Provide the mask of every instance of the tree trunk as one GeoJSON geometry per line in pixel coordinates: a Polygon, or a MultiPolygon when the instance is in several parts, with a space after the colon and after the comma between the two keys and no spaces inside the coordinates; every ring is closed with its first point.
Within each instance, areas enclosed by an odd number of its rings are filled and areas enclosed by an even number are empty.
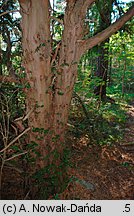
{"type": "MultiPolygon", "coordinates": [[[[23,42],[23,62],[25,69],[27,78],[27,85],[25,89],[26,96],[28,124],[31,129],[29,136],[29,141],[34,144],[37,144],[36,149],[30,149],[35,160],[34,167],[36,174],[41,170],[42,177],[46,185],[45,189],[49,187],[49,193],[54,193],[59,192],[59,189],[63,184],[66,174],[66,170],[63,161],[64,156],[63,152],[64,148],[64,138],[70,103],[74,85],[77,75],[77,66],[81,56],[82,56],[89,47],[84,45],[83,34],[84,21],[87,9],[95,0],[79,0],[75,1],[73,0],[67,1],[67,5],[64,18],[64,29],[58,55],[58,60],[54,59],[55,54],[52,57],[52,45],[50,29],[50,4],[49,0],[19,0],[21,8],[22,18],[22,36],[23,42]]],[[[97,45],[98,41],[98,37],[94,39],[97,41],[89,41],[91,47],[97,45]]],[[[36,178],[40,177],[40,175],[36,175],[36,178]]]]}
{"type": "MultiPolygon", "coordinates": [[[[108,60],[109,48],[108,43],[109,45],[109,39],[107,39],[104,41],[99,45],[98,46],[98,53],[97,66],[97,70],[95,74],[95,76],[101,79],[101,81],[100,81],[102,84],[96,86],[94,91],[95,95],[99,96],[100,100],[104,99],[106,98],[106,94],[107,78],[109,61],[108,60]]],[[[99,32],[103,31],[105,29],[110,26],[111,22],[111,16],[112,6],[113,0],[108,1],[108,2],[105,0],[98,0],[96,3],[100,16],[99,32]],[[100,2],[102,3],[100,6],[100,2]]]]}
{"type": "Polygon", "coordinates": [[[75,46],[75,42],[73,36],[76,37],[73,26],[65,18],[65,22],[68,22],[68,27],[64,32],[63,38],[60,51],[60,56],[58,64],[54,69],[51,63],[51,46],[50,23],[49,1],[44,1],[40,0],[38,1],[20,1],[21,5],[23,18],[22,20],[23,42],[23,51],[24,55],[23,62],[27,76],[28,87],[25,89],[26,93],[27,113],[30,113],[28,120],[28,124],[31,129],[29,142],[38,145],[34,152],[32,155],[36,160],[34,172],[44,169],[44,167],[54,166],[54,170],[45,176],[42,178],[46,178],[54,177],[51,175],[56,175],[57,183],[53,189],[53,193],[55,193],[57,189],[61,187],[61,183],[66,175],[66,168],[62,166],[63,162],[64,138],[66,125],[68,118],[68,113],[74,85],[77,73],[77,63],[72,61],[76,55],[75,46]],[[66,31],[70,30],[69,35],[66,31]],[[54,73],[52,69],[56,70],[54,73]],[[40,16],[37,16],[39,12],[40,16]]]}
{"type": "Polygon", "coordinates": [[[107,42],[108,44],[109,42],[109,40],[104,41],[106,42],[100,43],[102,44],[98,46],[98,55],[99,55],[97,59],[97,70],[95,74],[95,76],[101,79],[101,81],[99,82],[103,83],[95,87],[95,88],[94,92],[96,93],[94,94],[99,96],[101,100],[106,98],[106,94],[107,80],[108,67],[109,63],[108,58],[108,47],[105,47],[107,42]]]}

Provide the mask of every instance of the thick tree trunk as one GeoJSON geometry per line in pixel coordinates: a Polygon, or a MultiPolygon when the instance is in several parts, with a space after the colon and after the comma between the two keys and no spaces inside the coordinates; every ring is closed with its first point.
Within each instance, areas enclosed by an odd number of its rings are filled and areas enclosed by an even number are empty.
{"type": "MultiPolygon", "coordinates": [[[[25,68],[27,79],[26,95],[28,123],[31,129],[29,141],[37,144],[37,147],[32,154],[36,160],[35,163],[35,167],[34,171],[43,171],[43,176],[44,182],[50,182],[50,179],[56,179],[55,186],[51,188],[51,192],[56,193],[62,185],[63,180],[66,175],[66,172],[62,162],[64,145],[63,147],[65,130],[68,117],[70,103],[74,85],[77,75],[77,68],[78,62],[81,56],[85,51],[85,45],[82,47],[83,39],[83,31],[84,23],[83,21],[85,17],[87,8],[95,1],[93,0],[73,0],[67,1],[67,5],[64,18],[64,28],[58,60],[55,65],[52,57],[52,51],[50,27],[50,4],[49,0],[19,0],[21,8],[22,18],[22,22],[23,56],[24,54],[23,63],[25,68]],[[44,167],[47,167],[47,172],[44,174],[44,167]]],[[[92,41],[90,41],[92,47],[92,41]]],[[[88,49],[87,45],[86,49],[88,49]]]]}
{"type": "Polygon", "coordinates": [[[28,87],[26,91],[27,113],[29,113],[28,124],[31,129],[29,141],[38,145],[36,149],[32,155],[36,160],[34,168],[34,171],[38,171],[47,167],[54,167],[50,173],[43,177],[45,179],[47,175],[47,179],[53,178],[53,174],[58,182],[53,189],[53,194],[62,185],[63,179],[66,175],[65,167],[62,164],[64,145],[64,137],[66,125],[68,119],[68,115],[70,103],[77,72],[77,63],[74,62],[76,54],[75,44],[76,42],[76,32],[73,27],[72,23],[65,19],[65,22],[68,22],[68,27],[64,33],[60,52],[60,56],[58,64],[55,68],[55,74],[52,70],[53,65],[51,65],[51,45],[50,24],[49,1],[25,1],[21,1],[22,20],[23,44],[23,50],[24,56],[23,63],[25,67],[27,77],[28,87]],[[70,33],[67,33],[68,29],[70,33]]]}
{"type": "MultiPolygon", "coordinates": [[[[75,59],[76,53],[75,49],[76,37],[76,32],[71,24],[68,28],[64,33],[61,47],[60,56],[59,62],[56,68],[56,73],[54,74],[51,69],[52,68],[51,61],[51,45],[50,24],[49,1],[41,1],[43,0],[35,1],[30,1],[20,0],[21,5],[23,18],[22,20],[23,42],[23,50],[24,56],[23,63],[25,67],[28,82],[30,86],[26,89],[27,103],[27,112],[30,113],[29,118],[29,125],[34,131],[38,131],[37,127],[38,128],[42,128],[46,131],[44,133],[48,131],[47,139],[51,136],[59,135],[61,140],[63,140],[66,124],[68,117],[68,112],[72,94],[73,88],[77,73],[77,62],[73,62],[73,59],[75,59]],[[65,32],[70,30],[69,35],[65,32]]],[[[38,139],[37,133],[34,139],[37,141],[38,139]]],[[[45,141],[43,140],[44,143],[42,148],[46,147],[45,141]]],[[[32,133],[31,139],[33,139],[34,133],[32,133]]],[[[51,149],[55,148],[52,144],[51,149]]]]}
{"type": "MultiPolygon", "coordinates": [[[[61,143],[63,140],[65,128],[63,125],[59,127],[58,123],[59,119],[63,122],[64,126],[68,118],[64,118],[65,112],[63,112],[63,107],[60,107],[58,103],[63,104],[61,99],[54,100],[54,80],[55,78],[51,69],[51,43],[50,26],[50,22],[49,1],[44,1],[40,0],[36,1],[28,1],[20,1],[21,5],[22,17],[23,45],[23,51],[24,55],[23,62],[26,72],[28,85],[27,86],[26,93],[27,113],[29,113],[28,124],[31,129],[29,140],[29,142],[38,145],[35,149],[31,149],[32,153],[32,157],[34,157],[35,161],[33,172],[37,172],[44,169],[44,167],[49,167],[50,164],[55,164],[55,170],[50,171],[48,179],[50,180],[50,177],[55,174],[61,172],[60,166],[63,153],[63,146],[61,143]],[[56,156],[57,153],[58,159],[56,156]]],[[[59,175],[58,183],[60,186],[61,182],[61,178],[59,175]]],[[[46,178],[47,173],[43,173],[42,178],[46,178]]],[[[52,188],[53,192],[54,194],[54,188],[52,188]]],[[[66,101],[68,100],[66,97],[66,101]]]]}
{"type": "MultiPolygon", "coordinates": [[[[51,92],[49,92],[49,88],[51,85],[52,74],[50,65],[51,49],[50,50],[51,45],[49,25],[49,13],[47,4],[40,0],[35,2],[27,1],[22,1],[21,4],[23,18],[22,20],[23,42],[23,51],[24,55],[23,62],[26,72],[28,85],[26,94],[27,98],[27,113],[31,112],[29,119],[29,125],[34,131],[38,128],[44,128],[45,131],[50,128],[51,117],[50,113],[52,105],[51,100],[51,92]],[[39,13],[42,18],[39,18],[39,13]],[[44,12],[45,6],[46,8],[44,12]]],[[[37,136],[33,139],[37,140],[37,136]]],[[[32,134],[31,140],[33,137],[33,132],[32,134]]]]}

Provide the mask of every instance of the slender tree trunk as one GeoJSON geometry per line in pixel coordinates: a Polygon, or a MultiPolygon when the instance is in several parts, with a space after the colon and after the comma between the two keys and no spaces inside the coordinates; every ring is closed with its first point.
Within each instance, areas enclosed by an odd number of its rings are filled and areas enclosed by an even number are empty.
{"type": "Polygon", "coordinates": [[[0,75],[2,75],[2,55],[1,42],[0,45],[0,75]]]}
{"type": "Polygon", "coordinates": [[[104,41],[100,46],[99,44],[98,51],[98,55],[99,55],[97,59],[97,70],[95,74],[97,77],[101,79],[101,84],[97,86],[96,86],[94,91],[96,95],[100,96],[100,99],[105,99],[106,97],[106,91],[107,81],[108,67],[109,63],[108,58],[108,47],[105,47],[106,43],[108,44],[109,42],[109,40],[104,41]]]}
{"type": "MultiPolygon", "coordinates": [[[[97,77],[101,79],[101,84],[95,87],[94,93],[99,96],[100,100],[105,99],[106,97],[106,89],[107,83],[108,67],[109,63],[108,59],[109,49],[108,43],[109,45],[109,39],[107,39],[104,41],[99,45],[98,46],[98,52],[97,65],[97,69],[95,74],[97,77]]],[[[105,0],[98,0],[96,3],[98,9],[100,14],[100,20],[99,31],[103,31],[105,29],[110,26],[111,20],[111,14],[112,4],[113,0],[108,1],[108,2],[105,0]],[[102,5],[99,4],[102,3],[102,5]]]]}
{"type": "MultiPolygon", "coordinates": [[[[125,78],[127,65],[126,62],[126,55],[124,58],[124,65],[122,77],[122,96],[124,96],[125,90],[125,78]]],[[[124,49],[125,49],[125,48],[124,47],[124,49]]]]}
{"type": "Polygon", "coordinates": [[[108,81],[108,82],[109,87],[112,83],[112,57],[110,55],[109,62],[109,68],[108,81]]]}

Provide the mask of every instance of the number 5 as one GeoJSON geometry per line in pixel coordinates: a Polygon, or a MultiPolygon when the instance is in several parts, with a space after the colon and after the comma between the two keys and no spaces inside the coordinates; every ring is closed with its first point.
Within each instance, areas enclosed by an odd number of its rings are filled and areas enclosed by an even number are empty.
{"type": "Polygon", "coordinates": [[[125,207],[125,212],[130,212],[130,204],[126,204],[125,207]]]}

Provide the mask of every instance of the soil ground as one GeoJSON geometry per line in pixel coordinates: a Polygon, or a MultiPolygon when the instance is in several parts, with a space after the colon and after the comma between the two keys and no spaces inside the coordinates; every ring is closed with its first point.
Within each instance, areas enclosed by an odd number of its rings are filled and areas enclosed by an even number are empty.
{"type": "Polygon", "coordinates": [[[73,151],[72,158],[72,162],[76,167],[69,170],[69,174],[75,178],[68,186],[65,192],[61,195],[61,199],[94,199],[98,200],[102,199],[106,200],[113,199],[134,199],[134,109],[133,104],[129,107],[128,105],[127,120],[125,127],[125,135],[123,140],[119,143],[117,143],[113,146],[106,146],[102,147],[96,146],[86,147],[86,138],[81,139],[78,143],[76,143],[73,151]]]}
{"type": "MultiPolygon", "coordinates": [[[[83,200],[81,199],[89,200],[91,199],[96,200],[105,199],[103,200],[116,199],[121,199],[123,200],[134,199],[134,109],[133,104],[128,107],[128,112],[127,114],[128,118],[126,123],[124,139],[119,143],[117,143],[113,146],[108,146],[106,145],[102,147],[94,145],[90,146],[91,145],[87,146],[87,138],[83,137],[78,141],[74,141],[71,150],[71,160],[72,168],[69,168],[68,173],[71,180],[68,184],[64,192],[57,197],[60,199],[70,199],[74,200],[78,199],[83,200]]],[[[22,189],[24,186],[24,178],[21,173],[7,166],[4,170],[2,182],[2,188],[1,199],[30,199],[29,194],[24,194],[24,191],[22,189]]]]}

